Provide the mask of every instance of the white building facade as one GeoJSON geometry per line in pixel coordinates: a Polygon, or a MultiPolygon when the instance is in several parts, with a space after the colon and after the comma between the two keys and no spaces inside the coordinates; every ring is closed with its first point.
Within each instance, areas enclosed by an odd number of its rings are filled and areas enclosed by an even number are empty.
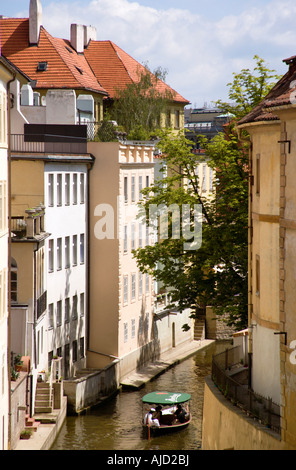
{"type": "Polygon", "coordinates": [[[56,164],[52,162],[45,165],[44,177],[45,191],[46,223],[46,230],[50,235],[46,242],[47,264],[47,344],[45,362],[50,363],[54,356],[63,357],[63,369],[62,374],[64,378],[75,375],[75,370],[85,367],[86,328],[87,272],[87,222],[88,218],[87,209],[87,197],[88,171],[87,164],[73,163],[56,164]]]}

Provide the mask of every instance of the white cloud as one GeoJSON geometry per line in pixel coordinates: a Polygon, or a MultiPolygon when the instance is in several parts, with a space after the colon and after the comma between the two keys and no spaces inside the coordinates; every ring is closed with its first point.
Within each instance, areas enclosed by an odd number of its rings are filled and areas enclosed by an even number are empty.
{"type": "Polygon", "coordinates": [[[167,82],[186,98],[200,106],[205,101],[209,102],[221,98],[226,99],[228,90],[226,84],[232,80],[232,72],[236,72],[243,68],[252,67],[252,58],[256,54],[264,58],[272,68],[280,68],[282,59],[296,53],[293,49],[296,37],[294,22],[296,14],[296,4],[291,0],[272,0],[266,6],[249,8],[237,15],[228,15],[216,21],[203,18],[198,14],[193,14],[184,7],[167,9],[157,8],[148,7],[131,0],[93,0],[83,4],[78,2],[70,3],[53,1],[49,6],[43,8],[43,24],[51,34],[61,37],[69,38],[70,26],[73,22],[96,26],[98,39],[110,39],[140,62],[149,64],[152,69],[161,66],[168,71],[167,82]]]}

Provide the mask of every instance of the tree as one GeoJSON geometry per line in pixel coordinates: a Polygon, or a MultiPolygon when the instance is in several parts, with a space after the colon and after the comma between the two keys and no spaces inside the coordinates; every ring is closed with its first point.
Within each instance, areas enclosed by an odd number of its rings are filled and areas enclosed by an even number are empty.
{"type": "Polygon", "coordinates": [[[116,88],[114,103],[110,111],[112,119],[116,120],[119,125],[123,127],[129,138],[145,140],[147,139],[160,128],[160,119],[161,113],[165,111],[169,101],[173,99],[173,93],[164,87],[158,88],[159,83],[165,80],[166,72],[159,67],[153,73],[146,67],[138,67],[138,80],[134,81],[123,88],[116,88]]]}
{"type": "MultiPolygon", "coordinates": [[[[174,135],[169,132],[163,132],[158,145],[162,152],[162,163],[165,170],[164,176],[155,182],[153,186],[144,191],[145,197],[142,206],[147,220],[151,205],[171,207],[176,204],[180,211],[185,203],[191,206],[201,204],[203,218],[201,247],[195,250],[184,250],[185,239],[181,228],[179,238],[171,236],[160,240],[152,246],[145,247],[134,252],[140,270],[151,274],[166,287],[171,290],[173,301],[178,303],[181,310],[191,307],[193,316],[197,316],[200,306],[212,306],[216,315],[227,314],[227,324],[239,329],[246,327],[248,318],[248,283],[247,279],[248,263],[248,183],[249,179],[248,162],[248,141],[240,141],[236,132],[235,117],[226,134],[218,134],[209,142],[201,138],[201,148],[205,149],[205,157],[192,153],[192,142],[186,139],[184,132],[174,135]],[[195,169],[203,160],[213,169],[216,176],[214,183],[215,197],[210,200],[203,197],[199,189],[199,183],[195,169]]],[[[267,82],[273,77],[272,72],[267,70],[262,60],[255,56],[259,77],[255,77],[244,70],[234,77],[229,97],[236,100],[236,105],[231,108],[239,117],[258,103],[259,96],[268,91],[269,87],[267,82]],[[245,90],[241,91],[244,84],[245,90]]],[[[168,218],[171,235],[173,233],[173,217],[168,218]]],[[[154,223],[159,222],[159,218],[155,217],[154,223]]]]}
{"type": "Polygon", "coordinates": [[[233,81],[227,84],[229,91],[228,95],[231,103],[218,100],[215,104],[224,112],[229,112],[233,114],[236,120],[238,120],[248,113],[257,105],[261,102],[275,84],[281,77],[275,73],[275,70],[269,69],[264,60],[257,55],[256,54],[253,58],[255,65],[252,71],[249,69],[243,69],[238,73],[233,73],[233,81]]]}

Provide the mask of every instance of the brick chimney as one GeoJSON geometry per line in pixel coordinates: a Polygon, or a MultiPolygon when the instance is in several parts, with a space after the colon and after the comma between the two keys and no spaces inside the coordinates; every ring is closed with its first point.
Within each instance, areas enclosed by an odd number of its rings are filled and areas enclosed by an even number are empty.
{"type": "Polygon", "coordinates": [[[41,0],[30,0],[29,15],[29,42],[31,46],[36,45],[38,45],[39,41],[40,28],[42,24],[42,11],[41,0]]]}

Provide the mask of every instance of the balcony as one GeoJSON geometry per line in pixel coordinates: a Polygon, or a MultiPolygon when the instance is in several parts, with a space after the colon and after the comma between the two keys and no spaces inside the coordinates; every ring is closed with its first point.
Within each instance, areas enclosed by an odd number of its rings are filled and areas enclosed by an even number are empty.
{"type": "Polygon", "coordinates": [[[37,207],[25,210],[26,215],[10,216],[10,228],[12,237],[12,241],[23,241],[38,240],[46,238],[49,235],[45,233],[44,224],[45,207],[41,204],[37,207]]]}
{"type": "Polygon", "coordinates": [[[24,134],[11,134],[10,140],[11,152],[19,153],[64,154],[83,154],[87,153],[87,126],[83,125],[57,125],[35,124],[24,124],[24,134]]]}

